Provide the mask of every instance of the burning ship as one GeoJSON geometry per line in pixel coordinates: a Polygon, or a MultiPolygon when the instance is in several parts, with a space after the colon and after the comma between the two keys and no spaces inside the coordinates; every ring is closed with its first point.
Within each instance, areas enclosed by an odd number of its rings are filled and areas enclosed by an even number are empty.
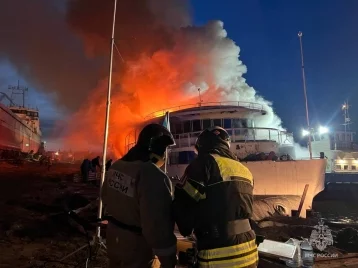
{"type": "Polygon", "coordinates": [[[24,94],[27,89],[19,86],[9,86],[9,88],[13,90],[10,98],[6,93],[0,92],[0,152],[3,151],[33,152],[37,153],[41,145],[41,133],[39,115],[39,110],[25,107],[24,102],[24,94]],[[13,100],[13,94],[23,94],[23,102],[22,106],[16,105],[13,100]],[[10,103],[8,106],[2,103],[1,103],[6,98],[10,103]]]}
{"type": "MultiPolygon", "coordinates": [[[[255,179],[254,193],[256,200],[267,200],[262,202],[269,205],[273,211],[280,210],[283,214],[290,215],[292,209],[297,209],[305,188],[308,185],[301,215],[305,217],[305,213],[312,205],[313,198],[324,189],[326,159],[293,160],[290,156],[295,157],[295,148],[292,134],[275,128],[267,128],[256,126],[256,121],[267,113],[261,104],[245,102],[226,102],[222,103],[202,103],[190,106],[173,108],[151,114],[146,119],[146,123],[163,123],[165,113],[170,111],[170,128],[177,144],[168,151],[168,159],[167,172],[169,176],[182,176],[187,166],[196,155],[194,147],[197,138],[201,131],[211,126],[220,126],[227,130],[231,137],[231,149],[245,166],[249,168],[255,179]],[[285,202],[286,197],[296,197],[294,204],[285,202]]],[[[127,136],[126,143],[128,149],[134,146],[136,137],[139,132],[137,129],[127,136]]]]}

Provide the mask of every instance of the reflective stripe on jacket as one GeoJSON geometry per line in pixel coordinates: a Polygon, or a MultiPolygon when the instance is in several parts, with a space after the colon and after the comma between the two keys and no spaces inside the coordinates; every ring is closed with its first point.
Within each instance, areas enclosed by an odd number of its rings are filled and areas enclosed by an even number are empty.
{"type": "Polygon", "coordinates": [[[233,267],[256,267],[258,260],[258,253],[255,239],[251,241],[244,243],[238,245],[220,248],[208,250],[203,250],[199,252],[198,256],[198,260],[200,267],[216,268],[233,267]]]}
{"type": "Polygon", "coordinates": [[[175,190],[175,197],[173,202],[175,219],[179,230],[183,236],[187,236],[194,232],[197,238],[197,245],[199,252],[200,267],[256,267],[258,260],[258,256],[257,247],[255,241],[256,236],[252,230],[234,235],[230,234],[227,228],[228,223],[240,219],[248,219],[252,216],[253,196],[253,187],[254,183],[252,174],[246,167],[239,162],[232,159],[216,155],[204,154],[197,157],[187,168],[181,182],[175,190]]]}

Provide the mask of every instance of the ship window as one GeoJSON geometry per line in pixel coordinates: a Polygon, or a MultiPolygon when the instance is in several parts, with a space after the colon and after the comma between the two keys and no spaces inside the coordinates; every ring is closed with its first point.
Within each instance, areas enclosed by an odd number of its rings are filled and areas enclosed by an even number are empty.
{"type": "Polygon", "coordinates": [[[352,165],[351,168],[352,170],[356,170],[356,166],[354,165],[352,165]]]}
{"type": "Polygon", "coordinates": [[[179,134],[183,133],[183,127],[181,122],[177,123],[175,123],[174,126],[174,132],[175,134],[179,134]]]}
{"type": "Polygon", "coordinates": [[[223,119],[224,126],[222,126],[226,129],[231,128],[231,119],[223,119]]]}
{"type": "Polygon", "coordinates": [[[211,120],[209,119],[204,119],[203,121],[202,119],[203,125],[203,129],[206,129],[211,127],[211,120]]]}
{"type": "Polygon", "coordinates": [[[178,164],[178,152],[171,152],[169,155],[169,163],[167,164],[172,165],[178,164]]]}
{"type": "Polygon", "coordinates": [[[188,121],[184,121],[183,126],[184,133],[192,132],[191,131],[191,127],[190,126],[191,124],[190,123],[192,122],[188,121]]]}
{"type": "Polygon", "coordinates": [[[341,170],[341,165],[336,165],[336,170],[341,170]]]}
{"type": "Polygon", "coordinates": [[[245,119],[243,119],[241,120],[243,128],[247,128],[248,127],[247,120],[245,119]]]}
{"type": "Polygon", "coordinates": [[[243,127],[241,119],[233,119],[233,120],[232,124],[233,128],[242,128],[243,127]]]}
{"type": "Polygon", "coordinates": [[[172,122],[170,122],[170,130],[172,134],[175,130],[175,124],[172,122]]]}
{"type": "Polygon", "coordinates": [[[192,123],[193,128],[193,132],[201,131],[201,127],[200,120],[193,120],[192,123]]]}
{"type": "Polygon", "coordinates": [[[193,160],[195,159],[196,155],[194,151],[181,151],[183,152],[179,152],[179,155],[178,164],[188,164],[193,160]]]}
{"type": "Polygon", "coordinates": [[[344,165],[344,170],[348,170],[348,165],[344,165]]]}
{"type": "Polygon", "coordinates": [[[213,119],[213,126],[217,126],[222,127],[222,123],[220,122],[223,120],[219,119],[213,119]]]}

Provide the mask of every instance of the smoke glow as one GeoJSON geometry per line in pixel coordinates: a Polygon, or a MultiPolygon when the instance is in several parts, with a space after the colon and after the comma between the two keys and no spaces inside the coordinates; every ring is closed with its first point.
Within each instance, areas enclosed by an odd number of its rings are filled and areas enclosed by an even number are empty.
{"type": "MultiPolygon", "coordinates": [[[[125,143],[128,133],[141,122],[147,114],[169,107],[198,103],[198,88],[201,89],[203,102],[236,101],[256,102],[262,104],[267,112],[265,116],[256,119],[256,126],[282,129],[281,121],[274,112],[269,102],[257,95],[254,89],[247,84],[243,76],[247,71],[247,67],[239,60],[240,48],[228,37],[222,21],[211,21],[201,27],[191,26],[189,5],[183,0],[120,0],[118,4],[116,27],[116,46],[114,60],[113,83],[110,122],[109,146],[120,156],[125,152],[125,143]]],[[[70,109],[80,107],[66,124],[65,148],[80,149],[101,145],[103,141],[104,119],[106,100],[108,63],[103,59],[108,59],[113,4],[113,0],[68,0],[66,14],[62,16],[55,12],[51,1],[33,0],[39,8],[35,10],[29,6],[24,15],[33,14],[34,27],[41,29],[49,40],[43,44],[35,41],[32,50],[42,52],[40,61],[40,54],[22,59],[10,48],[10,44],[0,45],[0,55],[9,55],[8,60],[33,83],[40,85],[39,89],[56,91],[58,103],[70,109]],[[50,40],[59,40],[58,28],[62,38],[66,38],[61,46],[50,40]],[[83,43],[83,51],[76,53],[79,45],[75,45],[79,37],[83,43]],[[46,47],[50,47],[55,56],[48,58],[46,47]],[[31,69],[20,69],[23,59],[31,69]],[[53,18],[45,17],[43,13],[52,10],[53,18]],[[51,21],[51,32],[47,27],[47,21],[51,21]],[[97,81],[97,86],[93,88],[93,81],[97,81]],[[60,66],[56,68],[50,64],[60,66]]],[[[28,0],[6,0],[12,7],[16,1],[18,5],[28,0]]],[[[25,25],[16,25],[17,29],[29,27],[25,25]]]]}

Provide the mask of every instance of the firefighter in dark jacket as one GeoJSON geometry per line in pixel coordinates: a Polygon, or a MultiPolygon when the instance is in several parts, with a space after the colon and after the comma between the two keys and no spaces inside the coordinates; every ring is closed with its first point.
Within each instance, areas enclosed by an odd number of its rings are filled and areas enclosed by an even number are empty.
{"type": "Polygon", "coordinates": [[[173,136],[166,128],[158,124],[148,124],[139,135],[137,143],[123,158],[113,163],[108,172],[104,182],[102,193],[103,202],[107,205],[107,211],[110,216],[106,235],[107,239],[107,250],[111,268],[136,268],[159,267],[158,261],[154,256],[158,257],[161,267],[166,268],[176,267],[176,237],[174,233],[174,221],[171,214],[172,196],[172,186],[168,176],[159,168],[164,164],[166,147],[174,144],[173,136]]]}
{"type": "Polygon", "coordinates": [[[230,150],[230,137],[224,129],[219,127],[213,127],[203,131],[197,139],[195,147],[198,153],[197,158],[193,160],[186,169],[180,183],[176,185],[173,207],[176,222],[180,233],[184,236],[190,236],[194,231],[197,241],[196,247],[198,251],[197,260],[200,267],[238,267],[253,268],[258,266],[258,253],[255,234],[250,225],[249,220],[252,214],[253,200],[253,176],[247,168],[237,161],[236,157],[230,150]]]}

